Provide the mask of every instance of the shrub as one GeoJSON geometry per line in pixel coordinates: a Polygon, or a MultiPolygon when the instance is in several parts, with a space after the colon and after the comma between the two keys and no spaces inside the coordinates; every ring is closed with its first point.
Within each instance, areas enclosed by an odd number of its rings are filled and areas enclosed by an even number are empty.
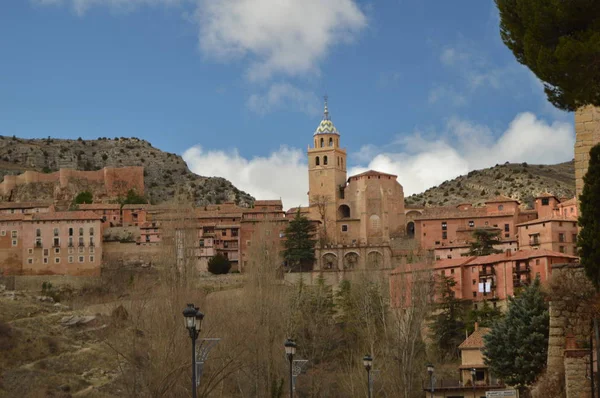
{"type": "Polygon", "coordinates": [[[105,153],[103,155],[102,153],[102,158],[105,162],[108,158],[108,155],[105,153]]]}
{"type": "Polygon", "coordinates": [[[82,204],[84,203],[89,204],[93,203],[93,194],[89,191],[84,191],[82,192],[81,192],[76,196],[74,200],[74,204],[82,204]]]}
{"type": "Polygon", "coordinates": [[[215,275],[226,274],[230,271],[231,265],[227,258],[225,258],[222,254],[218,254],[211,258],[208,263],[208,271],[215,275]]]}

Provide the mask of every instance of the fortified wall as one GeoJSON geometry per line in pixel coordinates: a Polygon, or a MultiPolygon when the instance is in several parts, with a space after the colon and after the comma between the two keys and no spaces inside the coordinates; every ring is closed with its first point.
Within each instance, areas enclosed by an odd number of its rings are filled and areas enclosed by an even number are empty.
{"type": "Polygon", "coordinates": [[[12,201],[25,200],[15,194],[26,186],[32,184],[36,184],[50,189],[40,190],[56,199],[64,199],[59,197],[71,191],[75,193],[89,187],[94,187],[94,194],[99,196],[114,197],[126,194],[128,190],[133,189],[140,194],[144,194],[144,168],[136,166],[118,168],[108,167],[95,171],[82,171],[64,168],[54,173],[43,173],[32,171],[27,171],[19,175],[6,175],[0,186],[0,194],[4,201],[10,200],[12,201]]]}
{"type": "Polygon", "coordinates": [[[575,130],[576,134],[575,153],[575,164],[576,192],[577,198],[582,193],[583,185],[583,178],[587,171],[589,160],[589,152],[594,145],[600,143],[600,107],[589,106],[585,106],[576,111],[575,116],[575,130]]]}

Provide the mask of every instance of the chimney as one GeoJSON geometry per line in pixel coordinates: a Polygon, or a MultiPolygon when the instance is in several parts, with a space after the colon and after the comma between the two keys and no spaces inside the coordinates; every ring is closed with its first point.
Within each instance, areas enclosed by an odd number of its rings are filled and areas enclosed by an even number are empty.
{"type": "Polygon", "coordinates": [[[474,325],[474,331],[478,331],[478,322],[475,322],[474,325]]]}

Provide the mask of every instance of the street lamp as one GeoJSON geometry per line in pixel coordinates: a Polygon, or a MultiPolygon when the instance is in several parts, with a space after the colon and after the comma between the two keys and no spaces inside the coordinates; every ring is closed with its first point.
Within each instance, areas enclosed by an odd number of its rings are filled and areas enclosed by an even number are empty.
{"type": "Polygon", "coordinates": [[[293,358],[295,354],[296,350],[296,344],[292,339],[287,339],[284,344],[285,348],[286,355],[289,362],[289,384],[290,398],[293,398],[293,358]]]}
{"type": "Polygon", "coordinates": [[[184,309],[183,314],[185,322],[185,327],[188,329],[189,335],[192,341],[192,397],[196,398],[196,378],[195,359],[196,341],[200,332],[201,328],[202,321],[204,317],[203,313],[199,311],[199,308],[194,306],[194,304],[187,304],[187,307],[184,309]]]}
{"type": "Polygon", "coordinates": [[[475,384],[476,374],[476,370],[477,369],[473,368],[471,370],[472,381],[473,391],[473,398],[475,398],[475,384]]]}
{"type": "Polygon", "coordinates": [[[434,398],[434,376],[433,378],[434,372],[434,367],[432,364],[428,364],[427,367],[427,371],[429,375],[430,379],[430,393],[431,398],[434,398]]]}
{"type": "Polygon", "coordinates": [[[368,390],[368,398],[371,398],[371,374],[370,372],[372,368],[372,364],[373,360],[371,356],[368,354],[364,356],[363,360],[363,364],[367,372],[367,376],[368,386],[367,384],[368,390]]]}

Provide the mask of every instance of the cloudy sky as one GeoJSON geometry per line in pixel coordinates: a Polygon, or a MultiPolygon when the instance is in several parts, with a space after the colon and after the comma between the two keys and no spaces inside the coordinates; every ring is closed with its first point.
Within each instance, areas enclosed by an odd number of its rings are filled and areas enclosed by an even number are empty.
{"type": "Polygon", "coordinates": [[[0,134],[34,137],[88,138],[126,136],[145,138],[160,149],[181,154],[196,174],[223,176],[259,199],[282,198],[286,207],[307,203],[306,148],[322,115],[322,95],[328,94],[330,113],[348,153],[349,173],[373,169],[396,174],[407,194],[417,193],[470,170],[505,162],[556,163],[573,159],[573,115],[555,110],[545,99],[541,83],[525,68],[517,63],[499,39],[497,13],[492,0],[391,0],[387,1],[323,0],[22,0],[0,2],[0,134]]]}

